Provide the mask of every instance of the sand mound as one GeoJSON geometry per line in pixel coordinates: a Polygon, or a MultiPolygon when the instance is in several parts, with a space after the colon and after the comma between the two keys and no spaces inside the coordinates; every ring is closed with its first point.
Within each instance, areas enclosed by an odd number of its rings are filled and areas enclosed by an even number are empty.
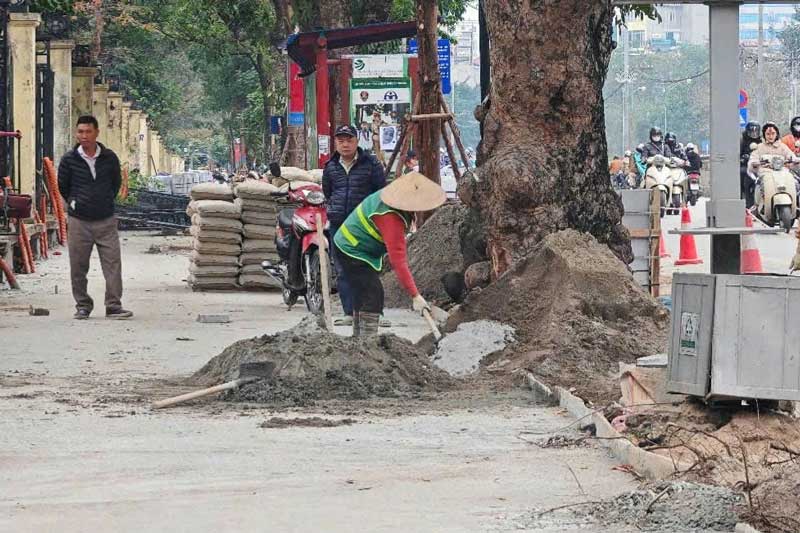
{"type": "Polygon", "coordinates": [[[669,319],[667,310],[636,284],[624,264],[604,245],[599,244],[592,236],[571,230],[564,230],[547,237],[523,260],[483,290],[473,291],[449,319],[446,330],[453,331],[459,323],[481,319],[489,319],[513,325],[518,342],[496,358],[510,360],[503,367],[505,372],[527,369],[551,384],[577,388],[577,395],[595,402],[605,402],[618,399],[620,394],[616,377],[619,361],[634,362],[636,358],[665,351],[669,319]]]}
{"type": "Polygon", "coordinates": [[[226,398],[232,400],[294,405],[312,405],[315,401],[332,399],[361,400],[377,397],[411,397],[427,392],[434,392],[447,389],[454,382],[447,374],[432,365],[427,354],[409,342],[392,335],[361,339],[337,336],[321,329],[310,316],[293,328],[276,334],[257,337],[236,342],[210,361],[192,377],[200,383],[210,385],[237,378],[240,363],[270,361],[275,362],[276,374],[273,380],[248,384],[226,398]]]}

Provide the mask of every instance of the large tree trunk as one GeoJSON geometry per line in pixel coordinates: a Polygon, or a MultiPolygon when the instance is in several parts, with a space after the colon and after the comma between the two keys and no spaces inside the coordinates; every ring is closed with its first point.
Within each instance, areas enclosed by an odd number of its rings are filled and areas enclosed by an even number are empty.
{"type": "Polygon", "coordinates": [[[487,228],[488,253],[497,276],[549,234],[569,227],[590,233],[609,246],[618,257],[628,264],[632,259],[629,237],[621,222],[623,211],[621,201],[611,188],[608,171],[602,91],[612,48],[611,34],[612,12],[609,0],[485,0],[485,10],[490,38],[492,83],[489,107],[483,110],[484,137],[479,149],[479,180],[462,184],[462,198],[482,212],[487,228]]]}

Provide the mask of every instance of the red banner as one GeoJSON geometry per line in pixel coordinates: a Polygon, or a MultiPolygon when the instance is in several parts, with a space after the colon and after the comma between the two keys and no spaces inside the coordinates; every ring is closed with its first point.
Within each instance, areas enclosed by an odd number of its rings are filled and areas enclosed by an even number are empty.
{"type": "Polygon", "coordinates": [[[299,77],[300,69],[299,65],[292,61],[290,61],[289,66],[289,112],[291,113],[295,112],[302,113],[304,112],[304,80],[299,77]]]}

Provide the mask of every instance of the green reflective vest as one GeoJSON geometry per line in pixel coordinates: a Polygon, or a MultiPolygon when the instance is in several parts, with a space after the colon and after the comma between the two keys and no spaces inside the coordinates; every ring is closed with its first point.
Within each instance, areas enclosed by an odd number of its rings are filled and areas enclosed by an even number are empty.
{"type": "Polygon", "coordinates": [[[387,252],[384,242],[379,230],[371,218],[375,216],[391,213],[396,213],[401,216],[407,229],[409,225],[409,218],[401,211],[394,209],[382,202],[379,191],[367,197],[347,218],[334,236],[334,243],[341,252],[353,258],[366,262],[374,269],[381,272],[383,264],[383,258],[387,252]]]}

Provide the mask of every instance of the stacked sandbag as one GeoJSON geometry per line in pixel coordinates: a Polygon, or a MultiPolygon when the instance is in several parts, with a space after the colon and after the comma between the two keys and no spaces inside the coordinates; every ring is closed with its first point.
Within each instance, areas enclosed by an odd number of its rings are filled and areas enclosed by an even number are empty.
{"type": "Polygon", "coordinates": [[[240,260],[241,269],[239,279],[240,286],[249,289],[257,289],[276,288],[276,283],[262,270],[261,263],[266,260],[277,263],[279,259],[275,243],[275,236],[278,212],[281,207],[271,193],[280,191],[278,187],[262,181],[249,180],[236,185],[236,204],[240,206],[243,236],[240,260]]]}
{"type": "Polygon", "coordinates": [[[281,167],[281,176],[278,178],[272,178],[272,184],[279,187],[291,182],[298,186],[298,182],[321,184],[322,178],[322,169],[316,169],[308,171],[297,167],[290,167],[281,167]]]}
{"type": "Polygon", "coordinates": [[[188,281],[193,290],[233,290],[237,288],[240,269],[239,257],[241,253],[243,224],[241,220],[241,206],[233,201],[233,193],[229,185],[207,183],[194,186],[190,194],[192,200],[187,208],[187,213],[191,218],[190,234],[194,237],[190,262],[188,281]]]}

